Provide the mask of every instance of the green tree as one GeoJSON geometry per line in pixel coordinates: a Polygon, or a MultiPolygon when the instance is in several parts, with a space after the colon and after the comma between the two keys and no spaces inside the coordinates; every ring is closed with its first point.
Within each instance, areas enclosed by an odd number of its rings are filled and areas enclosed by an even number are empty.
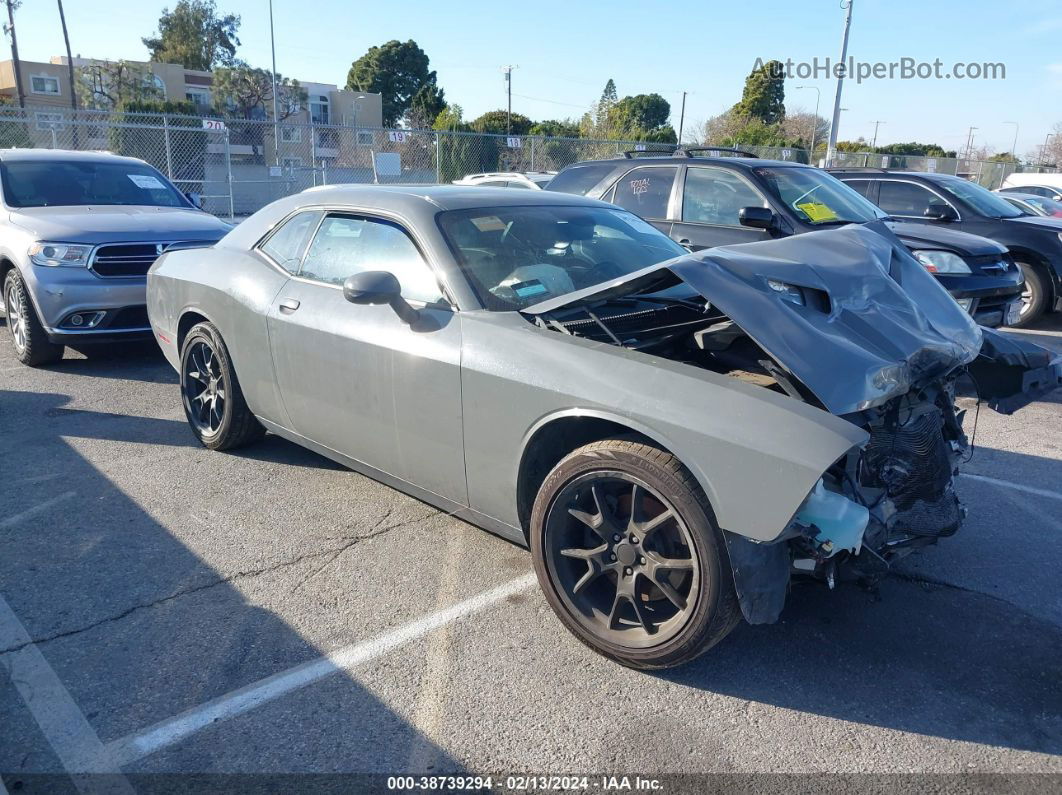
{"type": "Polygon", "coordinates": [[[182,64],[186,69],[210,70],[219,64],[228,65],[234,62],[236,47],[241,43],[236,35],[241,21],[239,15],[227,14],[219,17],[214,0],[179,0],[172,11],[168,8],[164,8],[158,23],[158,29],[153,37],[143,38],[142,42],[150,52],[151,61],[182,64]]]}
{"type": "Polygon", "coordinates": [[[406,120],[408,127],[416,129],[422,129],[430,127],[434,121],[447,107],[444,90],[439,87],[434,79],[424,84],[412,97],[410,107],[406,115],[406,120]]]}
{"type": "MultiPolygon", "coordinates": [[[[507,131],[507,112],[503,110],[495,110],[483,114],[472,121],[469,126],[475,132],[506,135],[507,131]]],[[[520,113],[511,113],[511,134],[517,136],[529,134],[533,124],[532,120],[520,113]]]]}
{"type": "Polygon", "coordinates": [[[76,88],[81,106],[94,109],[120,111],[129,103],[161,100],[164,92],[160,80],[144,65],[121,60],[117,61],[97,61],[76,69],[76,88]]]}
{"type": "MultiPolygon", "coordinates": [[[[253,67],[238,60],[232,66],[216,69],[213,76],[213,94],[217,109],[222,115],[243,119],[260,119],[271,118],[273,113],[273,75],[269,70],[253,67]]],[[[283,120],[294,114],[307,99],[307,93],[296,80],[276,74],[277,91],[276,114],[278,120],[283,120]]]]}
{"type": "Polygon", "coordinates": [[[610,137],[625,140],[639,140],[672,143],[678,141],[674,130],[668,123],[670,112],[670,105],[660,94],[653,93],[625,97],[614,105],[609,114],[608,127],[610,137]]]}
{"type": "Polygon", "coordinates": [[[414,97],[426,83],[433,85],[437,82],[436,72],[429,70],[429,58],[413,39],[403,43],[393,39],[381,46],[373,46],[361,57],[354,61],[349,71],[346,86],[347,90],[378,93],[382,95],[382,113],[384,126],[391,126],[404,116],[411,106],[414,97]]]}
{"type": "Polygon", "coordinates": [[[776,124],[782,121],[785,115],[784,98],[784,65],[775,59],[764,64],[758,59],[757,64],[746,79],[741,100],[731,110],[738,117],[756,118],[768,125],[776,124]]]}
{"type": "Polygon", "coordinates": [[[535,123],[529,130],[530,135],[550,137],[555,137],[576,138],[580,137],[580,125],[569,118],[568,120],[546,120],[535,123]]]}
{"type": "Polygon", "coordinates": [[[183,190],[202,192],[205,151],[200,119],[196,118],[192,102],[150,101],[129,101],[123,108],[124,112],[137,114],[136,124],[153,125],[156,129],[138,127],[113,127],[109,129],[108,146],[115,153],[145,160],[178,182],[178,186],[183,190]],[[167,162],[167,134],[171,157],[167,162]],[[170,130],[157,129],[163,125],[164,119],[170,130]],[[197,181],[199,186],[190,185],[185,181],[197,181]]]}
{"type": "Polygon", "coordinates": [[[609,116],[612,110],[618,102],[617,88],[613,79],[609,78],[603,90],[600,98],[594,109],[594,122],[598,133],[603,137],[607,137],[607,133],[609,122],[609,116]]]}
{"type": "Polygon", "coordinates": [[[929,143],[909,142],[907,143],[896,143],[878,147],[872,151],[884,154],[954,158],[958,154],[952,150],[946,150],[937,144],[929,143]]]}
{"type": "Polygon", "coordinates": [[[468,126],[463,120],[463,110],[461,106],[452,103],[442,110],[435,118],[432,128],[437,131],[456,131],[467,130],[468,126]]]}

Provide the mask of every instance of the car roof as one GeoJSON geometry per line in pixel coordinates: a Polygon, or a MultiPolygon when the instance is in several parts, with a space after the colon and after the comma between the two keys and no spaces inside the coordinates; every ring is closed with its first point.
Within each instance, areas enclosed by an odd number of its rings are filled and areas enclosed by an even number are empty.
{"type": "Polygon", "coordinates": [[[942,179],[961,179],[963,178],[952,174],[933,172],[925,172],[894,169],[858,168],[830,168],[829,172],[836,175],[855,176],[861,176],[869,179],[885,177],[913,177],[925,179],[931,181],[938,181],[942,179]]]}
{"type": "Polygon", "coordinates": [[[1047,200],[1047,197],[1044,197],[1034,194],[1023,193],[1015,191],[996,191],[1005,198],[1009,199],[1028,200],[1047,200]]]}
{"type": "Polygon", "coordinates": [[[470,185],[384,185],[342,184],[310,188],[296,195],[303,200],[299,204],[369,205],[398,212],[413,206],[433,205],[440,210],[453,210],[492,207],[536,205],[569,206],[573,204],[614,208],[612,204],[571,194],[536,191],[517,191],[507,188],[470,185]]]}
{"type": "Polygon", "coordinates": [[[143,165],[144,161],[137,158],[120,156],[104,151],[88,151],[49,149],[6,148],[0,150],[0,160],[8,162],[68,162],[72,161],[83,162],[122,162],[143,165]]]}
{"type": "Polygon", "coordinates": [[[807,164],[750,157],[707,157],[664,154],[660,156],[651,155],[647,156],[623,157],[584,161],[573,164],[568,168],[603,163],[617,165],[626,165],[633,167],[646,163],[654,165],[667,164],[702,164],[706,163],[722,165],[731,165],[735,164],[746,167],[768,166],[773,167],[812,167],[807,164]]]}

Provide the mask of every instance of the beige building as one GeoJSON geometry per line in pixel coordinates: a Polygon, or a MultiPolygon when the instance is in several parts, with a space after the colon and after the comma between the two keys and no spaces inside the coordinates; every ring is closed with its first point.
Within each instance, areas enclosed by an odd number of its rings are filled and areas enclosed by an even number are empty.
{"type": "MultiPolygon", "coordinates": [[[[309,124],[382,127],[382,97],[378,94],[342,90],[335,84],[299,81],[307,93],[307,102],[285,120],[291,124],[309,124]]],[[[212,72],[186,69],[178,64],[147,62],[126,62],[150,76],[162,99],[172,101],[191,101],[205,116],[213,106],[212,72]]],[[[63,57],[52,57],[49,63],[20,61],[25,104],[31,108],[71,108],[71,89],[67,59],[63,57]]],[[[12,60],[0,61],[0,93],[8,96],[13,103],[17,103],[17,84],[12,60]]],[[[73,58],[76,74],[85,75],[85,68],[105,62],[95,59],[73,58]]],[[[268,105],[262,109],[262,120],[271,120],[271,109],[268,105]]]]}

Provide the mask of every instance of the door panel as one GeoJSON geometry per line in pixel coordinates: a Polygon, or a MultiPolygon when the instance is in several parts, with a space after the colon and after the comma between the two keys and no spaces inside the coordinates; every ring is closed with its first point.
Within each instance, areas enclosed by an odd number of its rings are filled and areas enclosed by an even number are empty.
{"type": "Polygon", "coordinates": [[[763,196],[749,183],[731,169],[703,166],[686,168],[680,196],[681,220],[673,225],[670,235],[674,240],[695,250],[716,246],[753,242],[769,239],[770,235],[764,230],[740,226],[739,211],[746,206],[769,206],[763,196]]]}

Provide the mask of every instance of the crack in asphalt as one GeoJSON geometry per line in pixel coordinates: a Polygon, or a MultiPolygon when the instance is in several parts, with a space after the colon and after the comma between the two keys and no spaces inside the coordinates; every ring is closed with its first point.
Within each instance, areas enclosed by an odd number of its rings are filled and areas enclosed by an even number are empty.
{"type": "Polygon", "coordinates": [[[257,569],[239,571],[200,585],[184,589],[151,601],[134,605],[119,613],[98,620],[84,626],[40,637],[0,650],[0,656],[17,652],[31,645],[40,645],[86,632],[105,624],[117,622],[136,612],[158,606],[185,596],[201,592],[234,581],[253,578],[296,565],[306,560],[331,555],[330,560],[305,577],[292,590],[296,589],[307,580],[313,577],[344,552],[361,542],[379,537],[437,516],[452,516],[453,512],[446,513],[436,510],[424,515],[385,526],[381,526],[394,512],[389,508],[367,532],[349,537],[345,543],[336,548],[304,553],[290,559],[257,569]]]}
{"type": "Polygon", "coordinates": [[[1022,606],[1001,596],[936,578],[895,570],[891,570],[885,579],[893,578],[905,582],[924,586],[929,585],[987,598],[1003,604],[1015,610],[1028,618],[1040,623],[1044,623],[1054,627],[1058,626],[1056,622],[1034,613],[1022,606]]]}

